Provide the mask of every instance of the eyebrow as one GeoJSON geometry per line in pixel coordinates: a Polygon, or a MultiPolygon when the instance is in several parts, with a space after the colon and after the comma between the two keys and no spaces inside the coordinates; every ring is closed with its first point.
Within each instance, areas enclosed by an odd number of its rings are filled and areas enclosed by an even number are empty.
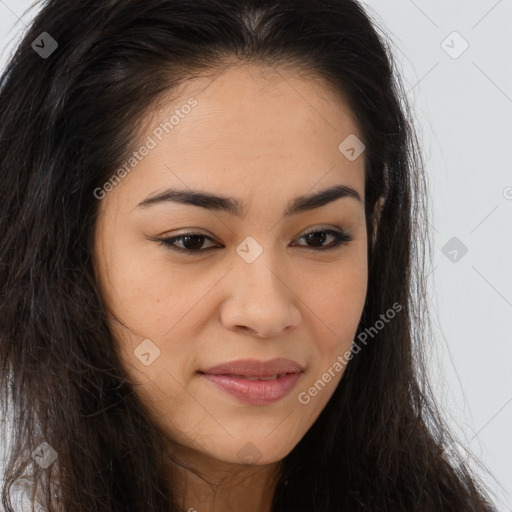
{"type": "MultiPolygon", "coordinates": [[[[190,189],[184,190],[168,189],[157,195],[147,198],[139,203],[136,207],[145,207],[164,202],[174,202],[182,204],[195,206],[210,210],[223,211],[235,216],[242,218],[245,216],[245,207],[240,201],[234,198],[225,196],[221,196],[190,189]]],[[[340,198],[353,198],[362,203],[363,202],[358,192],[354,189],[345,185],[337,185],[311,194],[299,196],[291,200],[284,212],[284,217],[295,215],[321,207],[340,198]]]]}

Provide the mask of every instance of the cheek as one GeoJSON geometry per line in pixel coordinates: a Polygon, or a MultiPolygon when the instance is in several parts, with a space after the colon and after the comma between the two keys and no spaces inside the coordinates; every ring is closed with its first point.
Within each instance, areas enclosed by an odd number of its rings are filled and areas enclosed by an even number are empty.
{"type": "Polygon", "coordinates": [[[103,299],[110,312],[116,317],[135,329],[144,336],[158,336],[164,334],[182,316],[189,305],[204,287],[198,280],[194,280],[189,270],[169,262],[162,254],[162,250],[151,243],[117,236],[105,241],[99,248],[100,263],[98,267],[98,275],[103,299]],[[195,294],[194,288],[199,288],[195,294]]]}
{"type": "Polygon", "coordinates": [[[330,267],[310,280],[303,293],[304,301],[309,308],[312,320],[322,332],[317,333],[317,339],[321,341],[320,346],[324,352],[328,352],[349,346],[354,336],[363,310],[367,292],[367,267],[365,261],[354,258],[351,262],[341,262],[337,268],[330,267]]]}
{"type": "Polygon", "coordinates": [[[307,376],[298,391],[298,400],[301,405],[302,417],[301,421],[306,429],[315,421],[335,391],[345,371],[348,361],[347,356],[350,352],[364,306],[367,290],[367,268],[364,261],[355,260],[353,265],[340,265],[337,271],[330,271],[328,276],[315,280],[315,286],[310,285],[304,293],[310,310],[311,325],[315,327],[311,337],[315,355],[307,376]]]}

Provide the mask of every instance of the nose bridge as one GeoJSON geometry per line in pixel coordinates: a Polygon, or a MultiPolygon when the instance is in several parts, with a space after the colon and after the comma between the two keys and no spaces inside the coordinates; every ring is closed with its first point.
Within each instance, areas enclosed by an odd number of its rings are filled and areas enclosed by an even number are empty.
{"type": "Polygon", "coordinates": [[[236,271],[240,276],[239,283],[244,285],[244,295],[247,294],[250,298],[251,290],[255,300],[250,302],[259,302],[262,297],[271,300],[279,299],[281,301],[287,298],[286,288],[283,283],[285,276],[278,273],[284,274],[272,248],[264,247],[253,237],[247,237],[236,249],[239,258],[236,271]]]}
{"type": "Polygon", "coordinates": [[[294,294],[287,283],[285,267],[279,264],[279,260],[272,249],[263,248],[254,238],[248,237],[236,249],[239,257],[235,261],[233,280],[234,284],[228,306],[223,311],[223,320],[227,327],[234,328],[243,326],[259,333],[265,337],[275,334],[291,325],[296,325],[300,320],[300,314],[295,305],[294,294]]]}

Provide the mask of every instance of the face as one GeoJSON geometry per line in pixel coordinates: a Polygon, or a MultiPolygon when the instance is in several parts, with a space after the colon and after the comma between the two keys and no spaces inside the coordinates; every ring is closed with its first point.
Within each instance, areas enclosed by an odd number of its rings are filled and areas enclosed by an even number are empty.
{"type": "Polygon", "coordinates": [[[103,301],[113,317],[108,322],[124,367],[147,410],[178,453],[205,457],[226,463],[269,464],[284,458],[314,423],[341,380],[362,311],[367,291],[367,235],[364,212],[364,154],[346,148],[362,137],[347,105],[320,81],[304,78],[290,70],[272,71],[266,68],[244,65],[188,82],[170,98],[162,100],[144,121],[134,159],[98,193],[100,210],[95,235],[95,264],[103,301]],[[193,191],[222,200],[186,195],[193,191]],[[311,200],[306,199],[328,189],[336,190],[311,200]]]}

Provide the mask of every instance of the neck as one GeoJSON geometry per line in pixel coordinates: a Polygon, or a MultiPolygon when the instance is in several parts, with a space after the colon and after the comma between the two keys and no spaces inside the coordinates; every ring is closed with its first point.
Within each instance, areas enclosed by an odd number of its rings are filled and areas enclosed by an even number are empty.
{"type": "Polygon", "coordinates": [[[270,512],[275,488],[279,477],[280,467],[279,462],[262,465],[252,465],[222,462],[205,456],[196,452],[188,452],[186,458],[182,452],[179,457],[173,452],[174,458],[179,460],[186,468],[166,458],[163,471],[164,479],[175,501],[184,512],[238,512],[242,510],[246,512],[270,512]]]}

